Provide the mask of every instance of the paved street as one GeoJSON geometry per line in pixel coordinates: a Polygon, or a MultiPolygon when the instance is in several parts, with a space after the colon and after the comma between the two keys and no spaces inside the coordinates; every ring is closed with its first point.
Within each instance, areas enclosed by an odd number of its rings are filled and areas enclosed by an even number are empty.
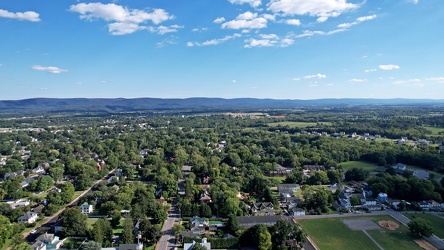
{"type": "Polygon", "coordinates": [[[179,213],[176,207],[176,203],[174,201],[173,204],[171,208],[168,212],[168,216],[162,228],[162,232],[163,234],[156,246],[156,250],[171,250],[176,248],[175,241],[176,243],[174,232],[172,228],[174,224],[178,223],[180,218],[179,213]]]}

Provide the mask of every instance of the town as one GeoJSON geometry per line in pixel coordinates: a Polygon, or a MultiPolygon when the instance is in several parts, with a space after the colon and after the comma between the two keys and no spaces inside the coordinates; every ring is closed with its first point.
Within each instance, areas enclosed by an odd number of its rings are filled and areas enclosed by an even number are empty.
{"type": "Polygon", "coordinates": [[[351,108],[339,111],[323,109],[251,111],[223,113],[179,114],[175,112],[159,115],[127,114],[104,116],[49,115],[30,117],[0,117],[0,245],[2,249],[31,249],[35,250],[58,249],[237,249],[248,247],[255,249],[444,249],[444,219],[444,127],[443,110],[439,108],[351,108]]]}

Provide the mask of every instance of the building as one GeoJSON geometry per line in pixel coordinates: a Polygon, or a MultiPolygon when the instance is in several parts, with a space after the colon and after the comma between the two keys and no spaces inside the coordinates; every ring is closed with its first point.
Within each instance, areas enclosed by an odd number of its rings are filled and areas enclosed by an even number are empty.
{"type": "Polygon", "coordinates": [[[261,202],[259,203],[252,203],[250,207],[251,208],[251,212],[255,215],[273,215],[275,214],[274,207],[273,203],[269,202],[261,202]]]}
{"type": "Polygon", "coordinates": [[[18,218],[18,223],[32,223],[36,222],[38,218],[38,214],[33,212],[27,212],[18,218]]]}
{"type": "Polygon", "coordinates": [[[44,249],[49,250],[53,250],[60,249],[60,248],[63,244],[63,240],[60,240],[59,237],[52,234],[45,233],[45,234],[40,235],[36,240],[36,242],[31,246],[33,246],[34,250],[42,250],[44,249]],[[43,243],[45,246],[44,248],[40,248],[38,247],[42,247],[43,243]],[[35,249],[34,247],[35,245],[36,247],[35,249]]]}
{"type": "Polygon", "coordinates": [[[406,169],[406,165],[401,163],[396,163],[391,166],[391,167],[397,170],[400,170],[405,171],[406,169]]]}
{"type": "Polygon", "coordinates": [[[305,210],[301,208],[294,208],[293,211],[293,216],[301,216],[305,215],[305,210]]]}
{"type": "Polygon", "coordinates": [[[92,205],[87,203],[88,202],[84,202],[80,207],[82,213],[85,214],[89,214],[93,212],[93,207],[92,205]]]}
{"type": "Polygon", "coordinates": [[[200,245],[208,250],[211,250],[211,243],[207,241],[207,238],[203,238],[201,243],[197,243],[194,241],[191,243],[186,243],[184,244],[184,248],[182,249],[187,250],[192,250],[196,244],[200,244],[200,245]]]}
{"type": "Polygon", "coordinates": [[[278,190],[279,194],[286,193],[290,194],[291,195],[295,193],[300,186],[297,184],[278,184],[278,190]]]}

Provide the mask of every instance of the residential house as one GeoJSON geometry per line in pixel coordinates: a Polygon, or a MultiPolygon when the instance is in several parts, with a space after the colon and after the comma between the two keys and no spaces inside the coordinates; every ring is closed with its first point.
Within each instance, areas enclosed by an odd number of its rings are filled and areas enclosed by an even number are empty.
{"type": "Polygon", "coordinates": [[[424,180],[428,180],[430,175],[428,171],[422,170],[414,170],[413,173],[413,175],[417,176],[419,178],[424,180]]]}
{"type": "Polygon", "coordinates": [[[60,249],[63,244],[63,240],[60,240],[59,237],[52,234],[51,234],[46,233],[41,235],[36,239],[36,243],[34,243],[38,246],[39,246],[43,245],[41,243],[45,244],[46,248],[46,250],[53,250],[60,249]]]}
{"type": "Polygon", "coordinates": [[[15,201],[10,201],[6,203],[10,205],[12,209],[21,208],[27,206],[31,205],[30,204],[30,200],[26,199],[19,199],[15,201]]]}
{"type": "Polygon", "coordinates": [[[275,215],[273,203],[269,202],[262,202],[258,203],[252,203],[250,206],[251,212],[255,215],[275,215]]]}
{"type": "Polygon", "coordinates": [[[117,250],[143,250],[143,243],[139,243],[135,244],[121,244],[119,245],[117,250]]]}
{"type": "Polygon", "coordinates": [[[210,196],[206,193],[205,193],[203,194],[202,194],[200,199],[198,200],[202,203],[207,203],[207,204],[212,202],[212,200],[210,196]]]}
{"type": "Polygon", "coordinates": [[[32,250],[46,250],[46,244],[44,244],[44,243],[40,241],[36,241],[31,247],[34,249],[32,250]]]}
{"type": "Polygon", "coordinates": [[[186,243],[184,244],[184,248],[182,249],[187,250],[192,250],[196,244],[200,244],[200,246],[201,246],[207,249],[207,250],[211,250],[211,244],[212,243],[208,242],[206,238],[203,238],[201,243],[197,243],[194,241],[191,243],[186,243]]]}
{"type": "Polygon", "coordinates": [[[441,208],[441,204],[439,203],[434,200],[427,200],[426,202],[430,203],[429,204],[429,209],[432,210],[437,210],[441,208]]]}
{"type": "Polygon", "coordinates": [[[371,205],[369,206],[376,205],[377,205],[377,200],[373,199],[367,199],[364,204],[364,205],[368,206],[371,205]]]}
{"type": "Polygon", "coordinates": [[[418,202],[418,204],[421,208],[423,210],[430,210],[430,206],[429,202],[425,201],[420,201],[422,202],[418,202]]]}
{"type": "Polygon", "coordinates": [[[339,204],[343,207],[347,209],[351,208],[351,204],[349,199],[344,197],[344,198],[341,197],[337,200],[339,200],[339,204]]]}
{"type": "Polygon", "coordinates": [[[32,223],[36,222],[38,218],[38,214],[34,212],[27,212],[18,218],[18,223],[32,223]]]}
{"type": "Polygon", "coordinates": [[[93,207],[92,205],[87,203],[88,202],[84,202],[80,207],[80,209],[83,215],[84,214],[89,214],[93,212],[93,207]]]}
{"type": "Polygon", "coordinates": [[[382,204],[377,204],[373,205],[364,205],[363,208],[369,211],[379,211],[383,209],[383,208],[382,204]]]}
{"type": "Polygon", "coordinates": [[[278,184],[278,190],[279,194],[286,193],[290,194],[291,195],[295,193],[300,187],[300,185],[298,184],[278,184]]]}
{"type": "Polygon", "coordinates": [[[406,165],[401,163],[396,163],[391,166],[391,167],[397,170],[400,170],[405,171],[406,169],[406,165]]]}
{"type": "Polygon", "coordinates": [[[391,207],[397,210],[398,209],[400,208],[398,207],[401,202],[401,200],[390,200],[389,203],[391,207]]]}
{"type": "Polygon", "coordinates": [[[382,203],[387,202],[388,198],[388,195],[385,193],[379,193],[378,196],[378,201],[382,203]]]}
{"type": "Polygon", "coordinates": [[[425,139],[420,139],[417,141],[420,146],[428,146],[429,145],[429,141],[428,141],[425,139]]]}
{"type": "Polygon", "coordinates": [[[197,235],[201,235],[205,233],[205,228],[209,226],[208,220],[204,218],[201,218],[197,216],[195,216],[190,219],[191,227],[191,232],[192,232],[197,235]]]}
{"type": "Polygon", "coordinates": [[[42,164],[39,164],[36,168],[32,169],[32,173],[37,174],[45,173],[45,169],[42,164]]]}
{"type": "Polygon", "coordinates": [[[295,208],[291,211],[293,211],[293,216],[301,216],[305,215],[305,210],[301,208],[295,208]]]}

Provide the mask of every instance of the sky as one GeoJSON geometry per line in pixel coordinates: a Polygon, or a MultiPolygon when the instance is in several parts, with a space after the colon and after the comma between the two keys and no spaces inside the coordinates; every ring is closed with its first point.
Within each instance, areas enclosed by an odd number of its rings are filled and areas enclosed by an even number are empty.
{"type": "Polygon", "coordinates": [[[387,98],[444,99],[444,1],[440,0],[118,0],[111,1],[54,0],[0,0],[0,100],[13,100],[39,97],[58,98],[135,98],[142,97],[165,98],[213,97],[229,98],[315,99],[328,98],[387,98]]]}

